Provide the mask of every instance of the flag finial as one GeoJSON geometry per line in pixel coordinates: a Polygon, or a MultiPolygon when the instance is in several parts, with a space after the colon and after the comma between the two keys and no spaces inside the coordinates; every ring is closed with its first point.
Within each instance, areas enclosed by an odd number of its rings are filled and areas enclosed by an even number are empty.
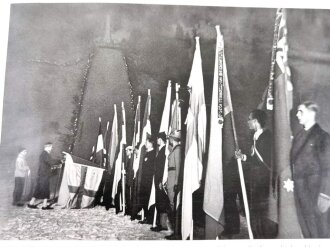
{"type": "Polygon", "coordinates": [[[150,89],[148,89],[148,96],[150,96],[150,89]]]}
{"type": "Polygon", "coordinates": [[[139,94],[138,98],[138,102],[141,102],[141,96],[139,94]]]}

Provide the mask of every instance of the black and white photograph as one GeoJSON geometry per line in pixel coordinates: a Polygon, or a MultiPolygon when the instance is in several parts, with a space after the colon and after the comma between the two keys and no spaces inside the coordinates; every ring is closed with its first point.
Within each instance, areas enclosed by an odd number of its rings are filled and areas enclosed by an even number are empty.
{"type": "Polygon", "coordinates": [[[265,246],[277,240],[328,240],[330,236],[330,9],[320,7],[266,6],[241,6],[177,3],[141,3],[43,2],[5,3],[8,10],[7,31],[0,37],[5,41],[0,96],[0,240],[85,240],[89,241],[134,240],[150,240],[188,243],[181,240],[212,240],[212,244],[230,243],[239,240],[249,244],[262,239],[265,246]]]}

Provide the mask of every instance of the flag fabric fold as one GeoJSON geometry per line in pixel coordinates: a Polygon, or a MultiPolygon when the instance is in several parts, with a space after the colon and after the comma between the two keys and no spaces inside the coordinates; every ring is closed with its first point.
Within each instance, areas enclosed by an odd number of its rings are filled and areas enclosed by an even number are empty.
{"type": "Polygon", "coordinates": [[[122,131],[121,138],[118,156],[117,155],[117,160],[115,161],[114,174],[113,184],[112,191],[112,197],[114,200],[118,190],[118,184],[121,179],[122,171],[123,156],[125,152],[126,138],[126,130],[125,113],[125,109],[123,104],[122,107],[122,123],[121,121],[122,131]]]}
{"type": "Polygon", "coordinates": [[[217,28],[217,34],[216,49],[214,73],[212,97],[210,124],[210,135],[207,166],[205,183],[204,200],[203,208],[206,213],[218,222],[223,209],[224,198],[223,197],[223,161],[222,157],[223,141],[222,131],[224,119],[224,106],[229,103],[227,99],[223,99],[223,88],[225,83],[224,80],[228,79],[224,76],[223,65],[223,59],[224,53],[223,48],[223,38],[220,32],[219,28],[217,28]]]}
{"type": "Polygon", "coordinates": [[[186,122],[186,140],[185,155],[183,179],[182,210],[182,239],[186,240],[189,236],[192,240],[193,221],[192,212],[193,208],[192,197],[192,193],[198,189],[200,185],[202,175],[203,165],[202,166],[203,159],[202,157],[205,151],[206,135],[206,110],[204,94],[204,86],[202,70],[202,64],[199,40],[199,37],[196,37],[196,47],[193,60],[191,72],[188,84],[190,91],[190,99],[186,122]]]}
{"type": "Polygon", "coordinates": [[[209,238],[215,239],[223,228],[219,227],[218,222],[224,227],[224,219],[223,215],[224,203],[224,180],[223,173],[226,165],[230,166],[234,165],[231,161],[234,156],[235,144],[233,130],[233,125],[231,117],[231,112],[233,111],[225,58],[224,49],[224,43],[223,36],[220,31],[220,27],[216,26],[217,37],[216,46],[215,61],[212,96],[210,124],[210,134],[207,166],[204,191],[204,201],[203,208],[207,216],[213,218],[206,221],[205,233],[208,239],[209,238]]]}

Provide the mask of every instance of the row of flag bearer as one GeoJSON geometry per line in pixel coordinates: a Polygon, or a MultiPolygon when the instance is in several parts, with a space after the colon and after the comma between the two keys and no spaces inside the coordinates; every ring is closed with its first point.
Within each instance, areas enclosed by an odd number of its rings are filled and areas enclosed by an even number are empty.
{"type": "MultiPolygon", "coordinates": [[[[73,208],[77,207],[84,208],[101,204],[108,208],[115,205],[117,213],[121,212],[131,216],[131,220],[139,219],[142,224],[152,224],[151,231],[169,230],[168,239],[194,239],[193,193],[201,187],[203,168],[205,173],[203,201],[203,209],[205,213],[205,239],[215,239],[228,234],[239,232],[240,219],[235,208],[238,195],[247,222],[249,238],[285,238],[318,237],[324,236],[310,226],[319,222],[311,216],[306,216],[295,207],[293,183],[290,164],[291,135],[289,113],[292,107],[292,87],[287,59],[288,46],[285,14],[284,10],[278,9],[276,17],[270,77],[260,108],[251,112],[248,122],[250,129],[254,130],[253,145],[250,154],[242,154],[238,145],[224,49],[224,40],[219,26],[216,26],[217,35],[212,100],[209,127],[210,131],[207,143],[207,123],[201,55],[199,37],[196,37],[196,47],[189,79],[186,89],[189,93],[189,103],[185,120],[181,118],[182,106],[179,97],[180,86],[169,81],[160,127],[158,133],[152,133],[150,117],[151,107],[151,93],[149,89],[141,123],[141,97],[137,102],[132,143],[127,143],[126,130],[125,107],[121,104],[121,120],[119,124],[117,108],[115,104],[111,133],[108,132],[109,123],[103,136],[101,123],[98,138],[89,162],[67,153],[64,173],[59,195],[59,204],[73,208]],[[247,183],[244,177],[242,161],[252,163],[253,178],[247,183]],[[228,187],[236,181],[237,185],[234,191],[228,187]],[[265,128],[267,117],[270,131],[265,128]],[[253,192],[247,194],[246,185],[253,192]],[[110,133],[110,142],[104,141],[110,133]]],[[[330,205],[326,203],[322,207],[328,209],[330,205]]]]}

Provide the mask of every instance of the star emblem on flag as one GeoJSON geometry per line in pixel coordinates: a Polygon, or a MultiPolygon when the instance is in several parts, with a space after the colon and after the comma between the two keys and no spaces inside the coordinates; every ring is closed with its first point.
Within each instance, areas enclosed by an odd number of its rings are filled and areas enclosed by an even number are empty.
{"type": "Polygon", "coordinates": [[[287,180],[282,183],[284,183],[283,188],[286,189],[287,192],[293,192],[294,190],[294,184],[293,179],[292,181],[289,177],[287,180]]]}

